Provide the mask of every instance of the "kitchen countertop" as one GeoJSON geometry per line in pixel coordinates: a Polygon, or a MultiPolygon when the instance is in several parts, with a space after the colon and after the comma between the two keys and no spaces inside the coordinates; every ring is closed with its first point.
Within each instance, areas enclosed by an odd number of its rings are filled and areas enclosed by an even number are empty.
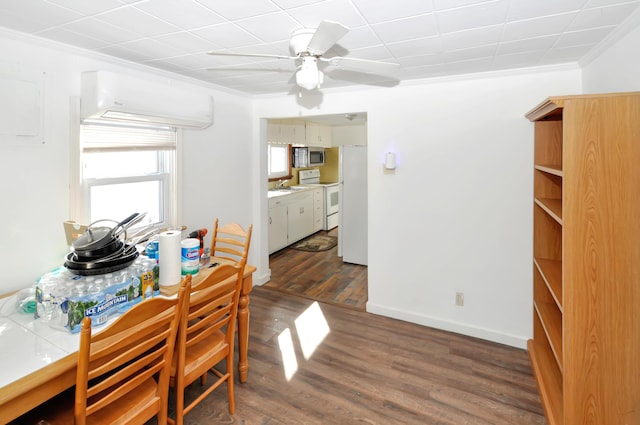
{"type": "Polygon", "coordinates": [[[298,193],[314,189],[314,186],[296,185],[298,186],[287,186],[288,189],[268,189],[268,198],[270,198],[287,195],[291,194],[298,193]]]}

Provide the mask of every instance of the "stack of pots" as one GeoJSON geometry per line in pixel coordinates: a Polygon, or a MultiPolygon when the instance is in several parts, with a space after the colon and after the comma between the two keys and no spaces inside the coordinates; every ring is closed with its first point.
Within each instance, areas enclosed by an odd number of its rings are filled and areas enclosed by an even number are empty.
{"type": "Polygon", "coordinates": [[[142,219],[145,214],[134,213],[125,219],[117,223],[112,220],[99,220],[88,226],[86,232],[75,240],[72,245],[72,249],[66,257],[65,267],[72,273],[79,275],[95,275],[109,273],[128,267],[137,258],[139,254],[135,246],[126,244],[126,230],[142,219]],[[115,227],[96,226],[96,223],[110,221],[116,223],[115,227]],[[123,240],[119,237],[124,234],[123,240]]]}

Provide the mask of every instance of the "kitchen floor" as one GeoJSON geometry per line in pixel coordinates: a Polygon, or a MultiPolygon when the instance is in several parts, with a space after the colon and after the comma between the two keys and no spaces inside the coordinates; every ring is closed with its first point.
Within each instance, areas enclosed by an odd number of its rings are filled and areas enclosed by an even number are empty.
{"type": "MultiPolygon", "coordinates": [[[[367,266],[342,263],[342,258],[337,256],[337,246],[329,250],[317,252],[302,251],[287,247],[270,255],[271,280],[264,287],[298,295],[307,298],[327,303],[334,304],[358,310],[365,311],[368,294],[367,275],[367,266]]],[[[327,235],[337,237],[338,233],[338,227],[328,231],[320,231],[315,234],[327,235]]]]}

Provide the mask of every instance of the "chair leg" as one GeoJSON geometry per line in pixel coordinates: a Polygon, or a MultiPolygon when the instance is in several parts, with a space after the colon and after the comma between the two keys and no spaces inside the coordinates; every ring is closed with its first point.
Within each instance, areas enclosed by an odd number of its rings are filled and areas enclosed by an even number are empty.
{"type": "Polygon", "coordinates": [[[176,387],[176,407],[175,418],[176,416],[175,423],[177,425],[184,425],[184,389],[180,390],[176,387]]]}
{"type": "Polygon", "coordinates": [[[227,358],[227,371],[228,375],[227,382],[228,391],[229,413],[234,415],[235,411],[234,385],[234,375],[233,358],[234,354],[233,349],[230,354],[227,358]]]}

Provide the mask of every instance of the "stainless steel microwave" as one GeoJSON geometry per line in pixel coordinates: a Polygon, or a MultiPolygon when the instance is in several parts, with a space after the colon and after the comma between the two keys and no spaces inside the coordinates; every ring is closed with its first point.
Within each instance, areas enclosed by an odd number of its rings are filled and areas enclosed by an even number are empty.
{"type": "Polygon", "coordinates": [[[323,148],[309,147],[309,166],[313,167],[314,166],[321,166],[325,165],[325,151],[323,148]]]}
{"type": "Polygon", "coordinates": [[[311,147],[292,147],[293,167],[298,168],[305,168],[317,166],[321,166],[325,165],[325,151],[323,148],[311,147]]]}

